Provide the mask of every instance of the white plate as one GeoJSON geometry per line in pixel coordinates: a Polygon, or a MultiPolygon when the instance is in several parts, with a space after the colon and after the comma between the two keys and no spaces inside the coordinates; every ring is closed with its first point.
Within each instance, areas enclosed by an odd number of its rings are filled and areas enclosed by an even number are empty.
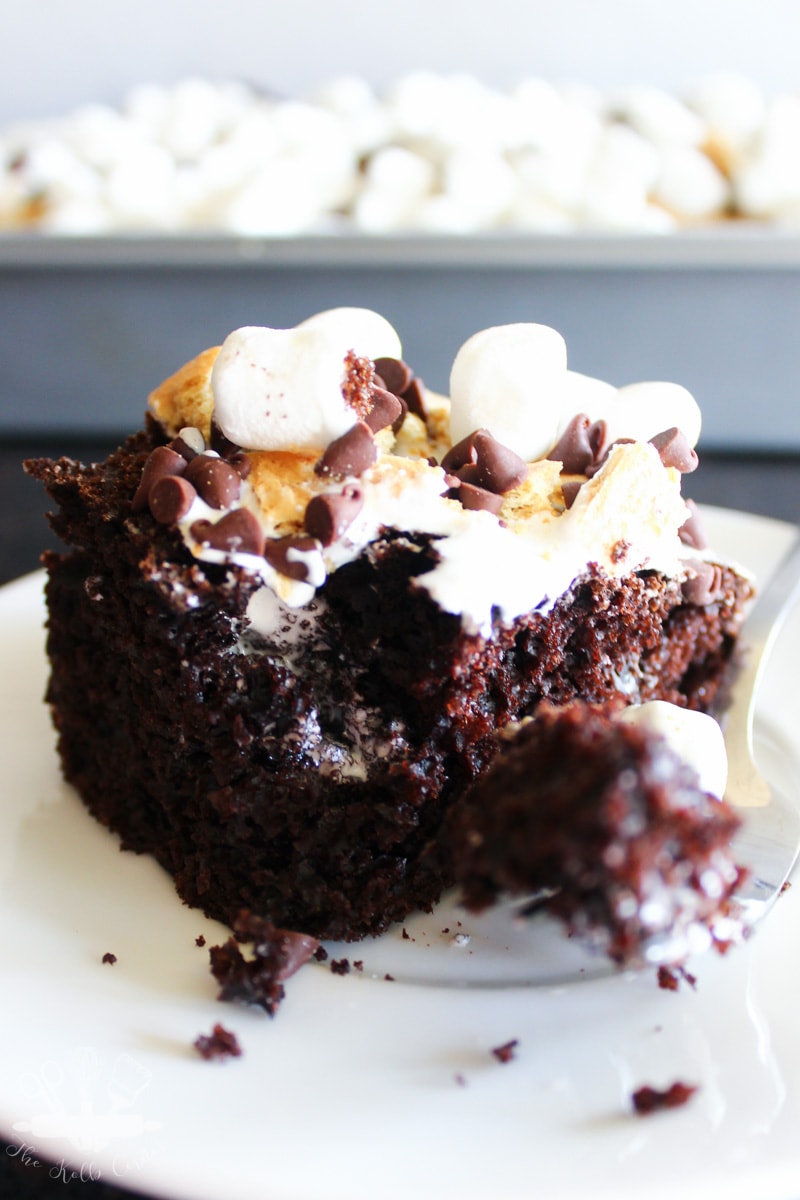
{"type": "MultiPolygon", "coordinates": [[[[795,983],[800,974],[800,897],[789,890],[745,948],[693,963],[698,988],[659,989],[652,973],[596,979],[561,987],[445,987],[307,967],[291,980],[277,1017],[218,1003],[199,934],[211,945],[227,932],[177,901],[171,882],[149,859],[119,853],[116,840],[91,819],[59,777],[48,715],[41,701],[45,675],[40,574],[0,590],[0,711],[3,733],[3,801],[0,813],[0,993],[3,1013],[0,1130],[28,1152],[136,1190],[195,1200],[366,1200],[416,1197],[580,1200],[726,1196],[726,1200],[796,1200],[800,1178],[800,1044],[795,983]],[[699,1086],[687,1106],[646,1119],[631,1115],[630,1095],[641,1084],[663,1087],[678,1079],[699,1086]],[[207,1064],[191,1047],[217,1021],[238,1034],[242,1058],[207,1064]],[[517,1038],[514,1060],[502,1065],[490,1051],[517,1038]],[[117,955],[116,965],[101,963],[105,952],[117,955]]],[[[766,682],[760,716],[761,744],[770,746],[770,769],[799,786],[797,665],[800,660],[800,619],[786,630],[766,682]]],[[[761,518],[708,509],[707,518],[715,546],[766,575],[792,537],[788,526],[761,518]]],[[[413,928],[431,934],[431,954],[470,954],[470,945],[443,944],[437,913],[413,928]]]]}

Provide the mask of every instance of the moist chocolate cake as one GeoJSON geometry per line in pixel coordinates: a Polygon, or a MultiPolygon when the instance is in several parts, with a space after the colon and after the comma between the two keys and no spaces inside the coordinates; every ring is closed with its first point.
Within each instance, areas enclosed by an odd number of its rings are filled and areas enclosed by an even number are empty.
{"type": "MultiPolygon", "coordinates": [[[[509,726],[499,735],[504,746],[484,775],[452,809],[448,821],[448,844],[466,906],[479,912],[501,896],[540,896],[530,907],[531,913],[546,910],[564,921],[570,932],[598,945],[618,964],[677,962],[713,944],[725,948],[740,931],[733,895],[743,875],[731,856],[730,841],[741,819],[719,796],[725,784],[710,791],[695,766],[646,720],[624,719],[634,714],[575,701],[559,708],[544,703],[534,718],[509,726]]],[[[714,758],[719,729],[709,716],[694,735],[701,758],[714,758]]],[[[645,704],[635,715],[665,706],[645,704]]]]}
{"type": "Polygon", "coordinates": [[[242,909],[315,937],[356,939],[433,904],[453,877],[452,857],[442,844],[448,812],[497,755],[498,730],[535,712],[540,703],[662,700],[707,710],[720,690],[752,585],[741,572],[704,549],[680,492],[681,474],[694,468],[699,419],[693,399],[677,385],[643,384],[619,390],[567,370],[562,338],[541,326],[508,326],[479,333],[462,347],[454,363],[449,402],[428,392],[405,363],[396,333],[378,314],[348,309],[319,314],[291,330],[245,328],[198,357],[153,392],[146,426],[102,464],[39,460],[26,464],[56,502],[51,527],[70,549],[46,555],[51,705],[63,771],[94,815],[121,836],[123,847],[151,854],[172,874],[181,898],[232,925],[242,909]]]}

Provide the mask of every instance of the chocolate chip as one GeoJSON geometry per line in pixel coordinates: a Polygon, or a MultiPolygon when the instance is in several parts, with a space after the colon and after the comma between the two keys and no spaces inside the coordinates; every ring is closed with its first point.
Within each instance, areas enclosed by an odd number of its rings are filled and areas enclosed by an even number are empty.
{"type": "Polygon", "coordinates": [[[363,419],[373,433],[389,426],[393,426],[399,417],[403,416],[403,402],[393,393],[380,387],[372,387],[372,407],[363,419]]]}
{"type": "Polygon", "coordinates": [[[167,446],[160,446],[153,450],[144,464],[140,483],[131,503],[135,513],[147,509],[150,491],[155,482],[164,477],[183,474],[187,466],[186,460],[183,456],[167,446]]]}
{"type": "Polygon", "coordinates": [[[217,509],[228,508],[240,496],[242,478],[234,467],[215,455],[203,454],[196,457],[186,467],[186,478],[193,484],[201,498],[211,507],[217,509]]]}
{"type": "Polygon", "coordinates": [[[241,449],[237,444],[229,439],[224,433],[216,418],[212,415],[210,426],[210,448],[222,457],[225,458],[241,449]]]}
{"type": "Polygon", "coordinates": [[[342,537],[360,511],[364,504],[363,493],[356,487],[351,485],[344,488],[341,493],[326,493],[313,497],[309,502],[305,511],[304,523],[306,530],[311,537],[316,539],[324,546],[328,546],[342,537]]]}
{"type": "Polygon", "coordinates": [[[194,487],[184,476],[170,475],[157,480],[149,491],[149,507],[153,516],[160,524],[171,525],[177,523],[188,513],[197,495],[194,487]]]}
{"type": "Polygon", "coordinates": [[[574,502],[583,483],[583,479],[572,479],[568,480],[562,480],[561,484],[561,488],[564,500],[565,508],[570,509],[574,502]]]}
{"type": "Polygon", "coordinates": [[[615,446],[634,444],[636,439],[630,438],[617,438],[605,449],[601,456],[598,456],[594,462],[586,469],[585,473],[589,479],[599,472],[609,459],[611,451],[615,446]]]}
{"type": "Polygon", "coordinates": [[[517,486],[525,479],[528,473],[528,466],[516,453],[500,443],[486,429],[478,429],[457,444],[445,456],[441,464],[446,472],[455,474],[464,482],[498,494],[503,494],[517,486]]]}
{"type": "Polygon", "coordinates": [[[310,935],[294,931],[280,930],[280,947],[285,959],[284,964],[277,973],[277,978],[281,983],[292,976],[314,955],[320,944],[318,940],[310,935]]]}
{"type": "Polygon", "coordinates": [[[722,576],[721,569],[718,565],[699,560],[693,560],[686,564],[693,573],[682,583],[682,595],[687,602],[701,607],[709,604],[718,599],[720,595],[722,576]]]}
{"type": "Polygon", "coordinates": [[[686,506],[689,511],[689,516],[679,530],[679,535],[681,542],[696,550],[704,550],[707,546],[707,541],[701,515],[695,502],[690,499],[686,499],[686,506]]]}
{"type": "Polygon", "coordinates": [[[374,360],[374,368],[376,373],[383,381],[383,385],[389,392],[401,397],[413,380],[413,373],[411,369],[403,360],[389,357],[380,357],[374,360]]]}
{"type": "Polygon", "coordinates": [[[267,539],[263,552],[266,561],[279,573],[296,581],[305,582],[309,581],[309,566],[305,559],[305,555],[319,551],[319,543],[314,537],[290,536],[278,539],[267,539]]]}
{"type": "Polygon", "coordinates": [[[556,444],[547,456],[548,460],[561,462],[563,473],[573,475],[586,474],[588,468],[599,460],[604,448],[606,436],[606,424],[603,420],[592,422],[587,414],[581,413],[573,417],[556,444]]]}
{"type": "Polygon", "coordinates": [[[327,448],[322,457],[315,466],[315,471],[318,475],[334,477],[360,476],[377,460],[377,449],[371,430],[365,422],[359,421],[340,437],[334,440],[327,448]]]}
{"type": "Polygon", "coordinates": [[[169,448],[179,454],[188,462],[206,449],[205,440],[201,431],[194,427],[187,427],[180,430],[177,436],[168,443],[169,448]]]}
{"type": "Polygon", "coordinates": [[[199,520],[193,523],[190,530],[191,536],[197,541],[210,548],[228,553],[237,553],[259,555],[263,553],[264,535],[257,519],[250,509],[238,508],[227,513],[216,522],[205,520],[199,520]]]}
{"type": "Polygon", "coordinates": [[[250,457],[246,452],[239,450],[229,456],[226,460],[230,466],[234,468],[242,480],[247,479],[252,469],[252,461],[250,457]]]}
{"type": "Polygon", "coordinates": [[[657,434],[650,439],[650,443],[656,447],[664,467],[674,468],[683,473],[689,473],[695,470],[698,464],[698,455],[691,446],[684,433],[678,427],[672,427],[657,434]]]}
{"type": "Polygon", "coordinates": [[[458,499],[464,508],[473,511],[487,511],[496,515],[500,512],[503,502],[503,496],[466,482],[459,481],[460,486],[449,493],[450,498],[458,499]]]}
{"type": "Polygon", "coordinates": [[[401,397],[405,402],[409,411],[425,421],[427,417],[427,411],[425,405],[425,390],[421,380],[414,378],[402,393],[401,397]]]}

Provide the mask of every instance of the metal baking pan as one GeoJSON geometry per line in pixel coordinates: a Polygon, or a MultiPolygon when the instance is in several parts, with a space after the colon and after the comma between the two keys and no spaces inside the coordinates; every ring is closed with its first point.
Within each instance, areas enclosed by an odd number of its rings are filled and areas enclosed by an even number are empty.
{"type": "Polygon", "coordinates": [[[407,358],[430,387],[446,391],[451,361],[462,342],[478,329],[507,322],[534,321],[551,324],[565,334],[571,368],[619,384],[648,379],[673,379],[692,390],[704,412],[703,449],[800,450],[800,236],[734,223],[711,230],[656,236],[525,236],[516,234],[461,237],[315,236],[283,240],[244,240],[223,236],[130,236],[71,238],[31,234],[0,237],[0,435],[51,432],[117,434],[140,427],[149,390],[184,362],[241,324],[288,326],[317,311],[339,305],[361,305],[379,310],[398,328],[407,358]]]}

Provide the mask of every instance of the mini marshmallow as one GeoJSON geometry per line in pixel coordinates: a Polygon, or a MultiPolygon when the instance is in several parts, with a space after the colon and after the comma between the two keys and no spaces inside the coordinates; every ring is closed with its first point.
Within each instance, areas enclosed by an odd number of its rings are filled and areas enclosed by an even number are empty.
{"type": "Polygon", "coordinates": [[[640,135],[656,145],[668,145],[699,146],[705,139],[707,131],[704,122],[698,114],[690,110],[680,99],[656,87],[635,86],[623,89],[611,103],[611,113],[623,117],[640,135]]]}
{"type": "Polygon", "coordinates": [[[460,150],[450,155],[445,162],[443,173],[443,191],[458,201],[466,211],[472,213],[476,227],[489,227],[498,224],[512,208],[516,192],[516,182],[513,170],[501,156],[490,151],[460,150]]]}
{"type": "Polygon", "coordinates": [[[316,315],[293,329],[245,327],[231,333],[223,344],[212,371],[211,384],[214,396],[216,419],[227,439],[249,450],[320,451],[354,425],[359,417],[345,400],[342,390],[345,374],[345,361],[350,351],[365,357],[399,356],[400,344],[390,325],[376,313],[360,309],[336,309],[316,315]]]}
{"type": "Polygon", "coordinates": [[[685,98],[688,106],[696,112],[706,124],[711,138],[722,143],[727,149],[742,152],[754,138],[763,123],[766,110],[766,103],[763,93],[753,81],[742,75],[731,73],[714,73],[698,81],[688,89],[685,98]]]}
{"type": "Polygon", "coordinates": [[[608,443],[624,437],[645,442],[665,429],[676,427],[682,431],[692,447],[696,446],[701,433],[701,412],[696,400],[684,386],[673,382],[647,381],[627,385],[617,390],[614,400],[601,415],[606,420],[608,443]]]}
{"type": "Polygon", "coordinates": [[[596,152],[587,176],[582,208],[583,217],[590,225],[612,228],[642,228],[647,222],[647,206],[649,193],[658,177],[659,157],[654,146],[633,130],[621,125],[609,127],[603,131],[596,144],[596,152]]]}
{"type": "Polygon", "coordinates": [[[619,719],[631,725],[638,726],[665,739],[674,753],[697,772],[702,790],[722,799],[725,791],[728,770],[727,757],[723,733],[717,722],[707,714],[682,708],[664,701],[652,701],[625,709],[619,719]]]}
{"type": "Polygon", "coordinates": [[[530,462],[547,456],[574,416],[584,412],[593,421],[603,420],[606,424],[606,445],[622,438],[645,442],[664,430],[677,426],[694,447],[702,430],[700,409],[691,393],[679,384],[668,382],[640,382],[618,389],[608,383],[567,369],[566,345],[560,334],[545,325],[515,324],[487,329],[473,336],[461,347],[454,361],[450,379],[451,405],[450,428],[453,445],[480,427],[488,429],[495,438],[530,462]]]}
{"type": "Polygon", "coordinates": [[[479,428],[486,428],[499,441],[528,461],[543,457],[556,442],[560,412],[554,399],[563,383],[567,362],[566,343],[558,332],[544,325],[520,323],[490,328],[474,335],[461,347],[454,361],[450,377],[451,408],[450,427],[453,445],[479,428]]]}
{"type": "Polygon", "coordinates": [[[673,146],[665,148],[661,156],[660,174],[653,191],[653,198],[681,217],[692,219],[710,218],[722,212],[730,200],[731,190],[727,180],[707,156],[694,147],[673,146]]]}

